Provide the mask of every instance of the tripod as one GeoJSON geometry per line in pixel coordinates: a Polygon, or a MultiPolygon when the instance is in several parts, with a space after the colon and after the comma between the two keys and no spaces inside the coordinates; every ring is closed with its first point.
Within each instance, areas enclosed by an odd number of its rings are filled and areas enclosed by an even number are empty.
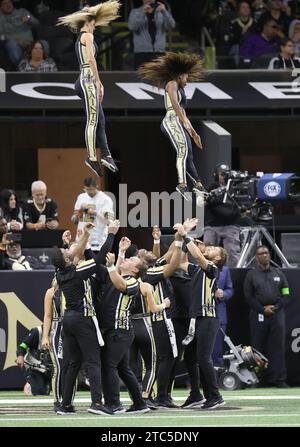
{"type": "MultiPolygon", "coordinates": [[[[238,262],[236,268],[245,268],[249,266],[255,257],[255,251],[257,247],[262,244],[262,238],[264,237],[268,242],[281,261],[283,267],[291,268],[293,267],[287,260],[274,240],[271,236],[266,228],[260,225],[259,226],[249,227],[244,227],[245,239],[241,250],[241,254],[238,262]]],[[[275,264],[279,267],[275,262],[275,264]]]]}

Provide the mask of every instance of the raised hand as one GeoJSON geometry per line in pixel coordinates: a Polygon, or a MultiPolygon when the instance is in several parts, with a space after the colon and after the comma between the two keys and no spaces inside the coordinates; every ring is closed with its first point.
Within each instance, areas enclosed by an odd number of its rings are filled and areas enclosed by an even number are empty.
{"type": "Polygon", "coordinates": [[[107,253],[106,258],[106,265],[107,267],[111,267],[115,262],[115,255],[112,253],[107,253]]]}
{"type": "Polygon", "coordinates": [[[199,219],[195,218],[188,219],[190,218],[186,219],[183,225],[187,233],[197,226],[198,222],[198,220],[199,219]]]}
{"type": "Polygon", "coordinates": [[[156,225],[154,225],[152,231],[152,235],[153,239],[158,240],[161,238],[161,232],[160,228],[156,225]]]}
{"type": "Polygon", "coordinates": [[[84,226],[83,233],[86,235],[90,235],[91,233],[91,232],[95,226],[94,227],[93,223],[88,223],[84,226]]]}
{"type": "Polygon", "coordinates": [[[126,250],[130,247],[131,243],[131,240],[130,239],[126,237],[122,237],[119,243],[119,250],[122,252],[126,252],[126,250]]]}
{"type": "Polygon", "coordinates": [[[108,226],[108,233],[111,233],[115,235],[118,231],[120,227],[120,221],[118,220],[114,220],[110,222],[108,226]]]}
{"type": "Polygon", "coordinates": [[[62,236],[62,240],[64,244],[69,245],[71,243],[72,237],[71,232],[70,230],[66,230],[66,232],[65,230],[62,236]]]}

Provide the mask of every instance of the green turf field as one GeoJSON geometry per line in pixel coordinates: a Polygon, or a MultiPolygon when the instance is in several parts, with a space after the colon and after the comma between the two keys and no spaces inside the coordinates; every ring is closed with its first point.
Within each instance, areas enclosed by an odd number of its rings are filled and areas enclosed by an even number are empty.
{"type": "MultiPolygon", "coordinates": [[[[24,396],[23,392],[11,391],[0,391],[0,427],[138,427],[217,427],[230,427],[234,426],[249,427],[289,427],[300,426],[300,388],[280,389],[271,388],[261,389],[248,389],[222,393],[226,402],[225,406],[215,410],[158,410],[139,415],[130,415],[122,414],[111,416],[102,416],[90,414],[86,411],[90,402],[89,392],[77,392],[75,402],[77,414],[58,416],[52,410],[52,402],[50,398],[41,396],[35,397],[24,396]]],[[[183,403],[187,394],[186,390],[174,390],[174,400],[179,406],[183,403]]],[[[126,393],[122,393],[122,401],[125,407],[129,405],[130,401],[126,393]]]]}

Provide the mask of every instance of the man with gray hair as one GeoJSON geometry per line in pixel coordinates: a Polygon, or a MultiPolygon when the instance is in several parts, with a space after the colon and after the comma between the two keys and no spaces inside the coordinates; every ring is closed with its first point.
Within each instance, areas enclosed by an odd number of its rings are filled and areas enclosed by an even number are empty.
{"type": "Polygon", "coordinates": [[[59,225],[57,204],[51,198],[47,198],[47,188],[46,184],[42,181],[38,180],[33,182],[31,186],[32,195],[32,199],[28,199],[25,205],[24,210],[24,221],[26,225],[26,230],[36,230],[36,231],[44,229],[54,230],[58,228],[59,225]]]}

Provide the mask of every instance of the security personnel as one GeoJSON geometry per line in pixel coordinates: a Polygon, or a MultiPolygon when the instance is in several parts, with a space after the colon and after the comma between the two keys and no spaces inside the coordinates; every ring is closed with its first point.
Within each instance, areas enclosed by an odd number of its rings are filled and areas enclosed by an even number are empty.
{"type": "Polygon", "coordinates": [[[256,252],[257,268],[249,271],[245,279],[244,288],[245,297],[251,309],[250,314],[250,326],[252,342],[252,346],[256,349],[267,355],[269,362],[269,366],[266,379],[269,384],[281,388],[289,387],[286,383],[285,344],[285,315],[284,308],[288,302],[289,292],[289,286],[285,275],[281,270],[270,265],[270,254],[268,248],[262,245],[257,248],[256,252]],[[269,352],[265,352],[265,346],[269,346],[269,352]]]}

